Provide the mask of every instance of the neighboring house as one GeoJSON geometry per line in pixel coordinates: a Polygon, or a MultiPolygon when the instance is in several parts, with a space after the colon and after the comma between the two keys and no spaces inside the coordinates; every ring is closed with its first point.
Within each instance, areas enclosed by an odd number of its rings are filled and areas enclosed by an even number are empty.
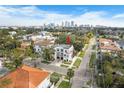
{"type": "Polygon", "coordinates": [[[24,35],[22,36],[23,40],[31,40],[31,38],[32,34],[27,34],[29,35],[24,35]]]}
{"type": "Polygon", "coordinates": [[[35,41],[43,38],[42,37],[41,35],[32,35],[31,38],[32,41],[35,41]]]}
{"type": "Polygon", "coordinates": [[[49,76],[50,78],[50,73],[46,71],[41,70],[36,68],[29,67],[29,66],[24,65],[18,68],[14,71],[9,73],[6,75],[1,77],[0,80],[1,81],[7,79],[9,79],[11,82],[7,85],[2,87],[7,88],[45,88],[50,87],[51,83],[50,82],[49,76]]]}
{"type": "Polygon", "coordinates": [[[36,53],[42,53],[42,47],[41,49],[40,45],[34,45],[34,49],[36,53]]]}
{"type": "Polygon", "coordinates": [[[40,34],[41,35],[43,39],[54,40],[55,39],[50,32],[45,31],[41,31],[40,34]]]}
{"type": "Polygon", "coordinates": [[[21,48],[25,49],[26,48],[30,46],[31,44],[31,42],[22,42],[21,44],[21,48]]]}
{"type": "Polygon", "coordinates": [[[11,35],[12,36],[16,35],[16,31],[12,31],[8,33],[11,35]]]}
{"type": "Polygon", "coordinates": [[[124,40],[121,40],[117,41],[117,44],[119,48],[124,49],[124,40]]]}
{"type": "Polygon", "coordinates": [[[73,57],[73,55],[74,47],[71,45],[61,44],[63,45],[59,45],[55,46],[55,53],[54,57],[55,59],[59,59],[67,61],[72,61],[73,57]]]}
{"type": "Polygon", "coordinates": [[[118,46],[116,42],[117,41],[113,41],[110,39],[100,38],[98,39],[99,43],[99,46],[102,52],[111,52],[116,51],[114,52],[119,51],[121,50],[118,46]]]}
{"type": "Polygon", "coordinates": [[[46,31],[43,31],[39,32],[39,34],[35,35],[33,35],[31,36],[31,40],[35,41],[40,40],[45,40],[43,39],[51,40],[55,40],[55,39],[52,35],[52,34],[46,31]]]}
{"type": "Polygon", "coordinates": [[[55,42],[53,40],[43,39],[42,40],[38,40],[33,43],[36,45],[38,45],[42,47],[52,47],[53,46],[55,42]]]}

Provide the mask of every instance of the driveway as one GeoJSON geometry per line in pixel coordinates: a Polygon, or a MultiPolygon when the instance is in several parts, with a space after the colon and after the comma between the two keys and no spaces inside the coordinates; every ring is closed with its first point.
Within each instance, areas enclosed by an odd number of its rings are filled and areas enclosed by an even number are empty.
{"type": "Polygon", "coordinates": [[[43,69],[44,69],[51,72],[55,72],[65,75],[67,74],[67,68],[61,67],[60,67],[53,65],[47,64],[49,65],[42,63],[41,63],[36,67],[43,69]]]}
{"type": "Polygon", "coordinates": [[[72,79],[72,88],[76,88],[89,87],[88,85],[87,87],[87,83],[90,79],[91,78],[89,66],[90,57],[92,52],[91,49],[92,51],[92,45],[94,42],[94,40],[90,40],[93,42],[90,42],[88,47],[83,58],[82,57],[82,61],[80,67],[75,71],[74,76],[72,79]]]}
{"type": "Polygon", "coordinates": [[[38,68],[46,70],[50,72],[55,72],[65,75],[67,74],[67,70],[69,69],[66,68],[57,66],[50,64],[41,63],[41,59],[39,58],[35,60],[30,61],[32,60],[27,60],[24,62],[22,63],[29,65],[33,67],[36,66],[38,68]]]}

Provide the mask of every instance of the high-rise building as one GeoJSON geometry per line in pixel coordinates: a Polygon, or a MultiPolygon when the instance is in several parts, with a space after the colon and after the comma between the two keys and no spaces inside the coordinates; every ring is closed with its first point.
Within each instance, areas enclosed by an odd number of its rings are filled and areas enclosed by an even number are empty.
{"type": "Polygon", "coordinates": [[[65,21],[65,27],[68,27],[68,21],[65,21]]]}
{"type": "Polygon", "coordinates": [[[68,26],[66,27],[70,27],[70,22],[68,22],[68,26]]]}
{"type": "Polygon", "coordinates": [[[64,22],[62,22],[62,27],[64,27],[64,22]]]}
{"type": "Polygon", "coordinates": [[[74,21],[71,21],[71,27],[74,27],[74,21]]]}

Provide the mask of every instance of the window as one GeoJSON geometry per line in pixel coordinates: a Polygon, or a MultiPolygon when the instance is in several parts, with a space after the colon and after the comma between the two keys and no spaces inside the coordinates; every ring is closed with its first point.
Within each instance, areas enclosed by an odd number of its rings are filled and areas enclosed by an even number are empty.
{"type": "Polygon", "coordinates": [[[67,53],[67,50],[64,51],[67,53]]]}
{"type": "Polygon", "coordinates": [[[56,50],[59,51],[59,49],[56,50]]]}
{"type": "Polygon", "coordinates": [[[67,54],[67,59],[69,57],[67,54]]]}
{"type": "Polygon", "coordinates": [[[63,60],[63,57],[61,57],[61,60],[63,60]]]}
{"type": "Polygon", "coordinates": [[[63,52],[63,49],[61,49],[61,52],[63,52]]]}

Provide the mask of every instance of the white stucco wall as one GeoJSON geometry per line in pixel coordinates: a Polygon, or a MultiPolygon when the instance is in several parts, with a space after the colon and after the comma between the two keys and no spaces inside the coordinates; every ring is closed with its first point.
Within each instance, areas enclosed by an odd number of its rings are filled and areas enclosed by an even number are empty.
{"type": "MultiPolygon", "coordinates": [[[[63,53],[63,61],[64,60],[72,61],[73,57],[73,55],[74,47],[72,46],[68,49],[64,49],[64,48],[60,46],[61,47],[56,47],[55,49],[55,53],[54,58],[57,59],[57,53],[59,53],[59,55],[62,55],[60,54],[63,53]],[[63,50],[63,51],[62,53],[61,50],[62,48],[63,50]],[[56,50],[59,49],[59,51],[56,50]],[[65,53],[65,51],[66,51],[66,52],[65,53]],[[67,56],[64,56],[65,55],[67,56]]],[[[62,56],[60,56],[58,56],[60,57],[62,56]]],[[[60,59],[61,59],[62,58],[60,58],[60,59]]]]}
{"type": "Polygon", "coordinates": [[[50,82],[49,76],[36,87],[38,88],[48,88],[48,87],[51,83],[50,82]]]}

